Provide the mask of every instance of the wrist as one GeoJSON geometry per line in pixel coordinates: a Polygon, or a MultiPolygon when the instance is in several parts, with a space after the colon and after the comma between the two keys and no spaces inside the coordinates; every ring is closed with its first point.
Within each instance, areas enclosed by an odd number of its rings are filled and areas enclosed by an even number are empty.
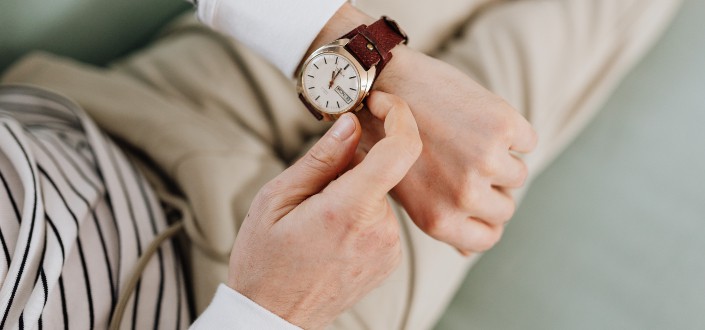
{"type": "Polygon", "coordinates": [[[399,44],[391,50],[392,58],[384,68],[384,70],[377,76],[371,90],[377,90],[396,95],[399,84],[406,80],[403,76],[405,72],[409,72],[410,63],[413,62],[412,58],[416,55],[416,51],[409,48],[405,45],[399,44]]]}
{"type": "MultiPolygon", "coordinates": [[[[392,58],[384,68],[384,70],[376,77],[370,92],[379,91],[399,96],[403,94],[400,90],[409,79],[404,77],[405,73],[410,71],[409,67],[414,64],[412,59],[415,55],[416,51],[413,50],[401,44],[392,49],[392,58]]],[[[369,147],[384,136],[384,130],[382,122],[367,111],[362,112],[357,112],[364,132],[361,144],[369,147]]]]}
{"type": "MultiPolygon", "coordinates": [[[[345,3],[326,24],[314,40],[306,53],[304,59],[315,50],[328,43],[339,38],[362,24],[369,25],[375,22],[374,18],[357,9],[349,3],[345,3]]],[[[394,93],[388,88],[394,85],[393,81],[398,72],[403,72],[402,68],[407,58],[411,56],[414,51],[404,45],[400,44],[391,50],[393,58],[377,78],[373,86],[373,90],[377,90],[394,93]]]]}
{"type": "Polygon", "coordinates": [[[376,20],[348,3],[344,3],[331,18],[322,29],[312,43],[304,58],[320,47],[337,39],[359,26],[363,24],[368,25],[374,22],[376,20]]]}

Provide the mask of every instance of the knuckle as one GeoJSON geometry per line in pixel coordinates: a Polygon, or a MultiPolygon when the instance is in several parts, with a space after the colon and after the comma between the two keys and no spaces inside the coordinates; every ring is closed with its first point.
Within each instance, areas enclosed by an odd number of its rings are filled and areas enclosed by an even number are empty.
{"type": "Polygon", "coordinates": [[[520,161],[520,166],[517,172],[517,187],[521,187],[524,186],[528,178],[529,173],[528,166],[522,161],[520,161]]]}
{"type": "Polygon", "coordinates": [[[483,176],[490,176],[494,174],[498,169],[498,158],[493,151],[495,149],[490,146],[486,146],[480,150],[478,150],[472,164],[473,168],[477,171],[477,173],[483,176]]]}
{"type": "Polygon", "coordinates": [[[367,223],[372,221],[380,216],[379,211],[382,203],[387,202],[384,200],[370,201],[361,196],[353,196],[347,198],[336,205],[338,211],[346,215],[346,217],[360,223],[367,223]]]}
{"type": "Polygon", "coordinates": [[[349,216],[342,217],[342,219],[334,218],[328,218],[329,222],[333,222],[332,225],[337,226],[341,226],[345,233],[354,237],[358,237],[365,236],[364,232],[364,228],[359,221],[355,221],[354,217],[349,216]]]}
{"type": "Polygon", "coordinates": [[[498,159],[488,152],[483,158],[479,161],[478,166],[481,173],[488,176],[494,176],[499,170],[498,159]]]}
{"type": "Polygon", "coordinates": [[[514,117],[515,119],[514,130],[517,131],[512,134],[514,138],[521,139],[525,145],[528,150],[526,152],[533,151],[536,147],[538,143],[538,135],[534,128],[528,120],[523,116],[516,111],[514,117]]]}
{"type": "Polygon", "coordinates": [[[491,238],[482,237],[474,242],[474,245],[472,250],[475,252],[485,252],[491,249],[498,241],[497,239],[491,238]]]}
{"type": "Polygon", "coordinates": [[[421,229],[429,235],[437,239],[444,236],[449,228],[450,224],[449,218],[442,216],[434,216],[434,217],[425,221],[421,223],[421,229]]]}
{"type": "Polygon", "coordinates": [[[367,207],[358,207],[343,206],[333,209],[332,207],[328,213],[336,214],[335,219],[335,226],[342,226],[345,232],[359,239],[365,239],[366,237],[380,235],[374,232],[374,226],[370,225],[374,222],[375,214],[373,208],[367,207]]]}
{"type": "Polygon", "coordinates": [[[338,223],[342,220],[340,216],[338,214],[337,210],[331,207],[323,207],[321,211],[321,217],[325,224],[328,226],[334,225],[338,223]]]}
{"type": "Polygon", "coordinates": [[[502,137],[506,138],[510,138],[513,131],[515,125],[514,124],[511,115],[502,115],[497,118],[495,129],[499,132],[502,137]]]}
{"type": "Polygon", "coordinates": [[[274,200],[278,197],[282,190],[283,182],[277,178],[263,185],[258,194],[256,200],[262,203],[268,203],[274,200]]]}
{"type": "Polygon", "coordinates": [[[472,250],[475,252],[483,252],[487,251],[496,245],[499,241],[501,239],[503,227],[501,226],[497,226],[490,231],[481,235],[479,235],[474,239],[473,244],[472,250]]]}
{"type": "Polygon", "coordinates": [[[504,207],[501,208],[498,214],[497,225],[502,225],[508,221],[512,218],[516,210],[516,205],[514,201],[513,200],[504,207]]]}
{"type": "Polygon", "coordinates": [[[529,132],[529,136],[527,137],[528,141],[529,148],[532,152],[538,145],[539,138],[538,134],[533,127],[533,126],[530,125],[529,132]]]}
{"type": "Polygon", "coordinates": [[[505,139],[510,137],[513,132],[515,126],[514,119],[514,115],[516,112],[506,102],[502,101],[498,110],[498,111],[493,112],[494,114],[489,120],[489,124],[492,129],[493,134],[497,137],[501,139],[505,139]]]}
{"type": "Polygon", "coordinates": [[[395,236],[387,234],[387,231],[379,226],[363,226],[355,225],[353,231],[350,226],[346,228],[346,235],[350,235],[354,254],[362,256],[369,256],[375,258],[379,258],[389,256],[393,252],[398,240],[395,236]]]}
{"type": "Polygon", "coordinates": [[[276,212],[284,207],[289,203],[287,199],[286,188],[284,182],[278,178],[275,179],[265,184],[255,196],[250,206],[250,210],[256,210],[265,214],[273,214],[270,212],[276,212]]]}
{"type": "Polygon", "coordinates": [[[509,108],[510,111],[507,111],[507,115],[504,116],[499,124],[499,130],[504,142],[509,143],[519,134],[525,130],[521,129],[524,124],[528,125],[525,118],[515,110],[513,108],[509,108]]]}
{"type": "Polygon", "coordinates": [[[456,195],[455,205],[465,210],[471,209],[477,206],[481,197],[479,189],[475,188],[473,184],[465,184],[461,189],[456,195]]]}
{"type": "Polygon", "coordinates": [[[310,150],[308,154],[309,156],[304,158],[307,166],[314,169],[324,170],[335,166],[335,157],[328,149],[321,146],[316,146],[310,150]]]}

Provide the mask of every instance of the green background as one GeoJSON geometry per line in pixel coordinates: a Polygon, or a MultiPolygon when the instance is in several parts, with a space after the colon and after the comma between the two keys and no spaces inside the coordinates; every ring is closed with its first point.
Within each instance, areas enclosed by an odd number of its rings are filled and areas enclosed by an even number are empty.
{"type": "Polygon", "coordinates": [[[40,49],[76,58],[83,61],[95,64],[104,64],[113,59],[145,44],[168,20],[192,6],[184,0],[0,0],[0,70],[29,50],[40,49]]]}
{"type": "Polygon", "coordinates": [[[621,329],[705,329],[705,0],[687,0],[671,27],[657,45],[627,77],[592,124],[533,184],[499,245],[486,254],[470,272],[461,289],[437,329],[621,329]]]}

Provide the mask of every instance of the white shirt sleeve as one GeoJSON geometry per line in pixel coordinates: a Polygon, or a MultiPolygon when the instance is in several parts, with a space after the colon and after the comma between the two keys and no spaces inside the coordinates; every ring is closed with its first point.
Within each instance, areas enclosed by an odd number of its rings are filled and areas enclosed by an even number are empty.
{"type": "Polygon", "coordinates": [[[216,293],[211,303],[207,308],[196,320],[190,327],[191,330],[238,329],[248,329],[257,330],[261,329],[274,330],[300,330],[302,329],[290,323],[264,308],[236,291],[225,285],[221,284],[218,288],[216,293]]]}
{"type": "Polygon", "coordinates": [[[203,23],[220,32],[233,37],[259,54],[277,67],[288,77],[293,77],[295,70],[313,41],[326,23],[347,0],[198,0],[198,17],[203,23]]]}

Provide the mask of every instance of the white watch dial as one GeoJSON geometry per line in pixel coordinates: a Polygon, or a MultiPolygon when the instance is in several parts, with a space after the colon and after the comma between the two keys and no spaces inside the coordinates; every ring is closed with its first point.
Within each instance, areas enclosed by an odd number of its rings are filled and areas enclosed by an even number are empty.
{"type": "Polygon", "coordinates": [[[309,62],[303,70],[303,81],[302,79],[303,92],[308,100],[321,111],[331,114],[338,114],[351,110],[361,92],[361,79],[355,66],[346,58],[340,55],[331,53],[324,53],[316,56],[309,62]]]}

